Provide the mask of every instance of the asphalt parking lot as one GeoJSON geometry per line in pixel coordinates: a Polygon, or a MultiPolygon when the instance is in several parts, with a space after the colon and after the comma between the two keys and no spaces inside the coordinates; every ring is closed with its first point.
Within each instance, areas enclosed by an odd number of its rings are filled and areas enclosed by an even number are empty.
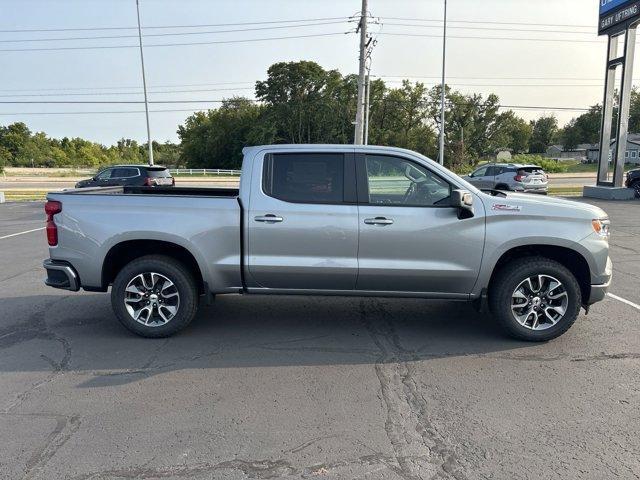
{"type": "Polygon", "coordinates": [[[117,324],[106,294],[61,292],[44,286],[41,261],[48,256],[43,230],[10,237],[43,226],[42,203],[0,204],[0,478],[5,479],[227,479],[306,478],[351,479],[577,479],[640,478],[640,310],[620,299],[640,305],[640,201],[626,203],[596,202],[612,217],[613,296],[596,305],[565,336],[546,344],[528,344],[505,338],[488,317],[478,315],[469,305],[418,300],[302,297],[219,297],[212,306],[202,308],[195,322],[185,332],[166,340],[139,339],[117,324]]]}

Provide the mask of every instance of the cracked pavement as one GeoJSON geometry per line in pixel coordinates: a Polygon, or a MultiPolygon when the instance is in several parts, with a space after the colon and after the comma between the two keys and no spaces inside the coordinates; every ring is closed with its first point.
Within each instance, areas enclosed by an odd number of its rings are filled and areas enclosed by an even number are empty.
{"type": "MultiPolygon", "coordinates": [[[[111,311],[108,294],[60,292],[43,286],[41,260],[48,255],[43,231],[0,240],[0,479],[303,479],[565,479],[640,478],[640,358],[639,311],[611,298],[593,307],[565,336],[547,344],[527,344],[505,338],[487,315],[481,316],[466,304],[402,299],[220,296],[212,306],[204,306],[189,329],[170,339],[152,340],[135,337],[119,325],[111,311]]],[[[612,216],[612,255],[615,269],[612,293],[640,304],[640,202],[624,203],[597,202],[612,216]]],[[[43,222],[42,203],[0,205],[0,236],[40,227],[43,222]]]]}

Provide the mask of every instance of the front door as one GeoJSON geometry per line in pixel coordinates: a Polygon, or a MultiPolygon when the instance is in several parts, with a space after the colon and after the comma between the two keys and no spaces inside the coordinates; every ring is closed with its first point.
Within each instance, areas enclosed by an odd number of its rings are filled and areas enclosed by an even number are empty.
{"type": "Polygon", "coordinates": [[[376,155],[359,155],[357,161],[358,172],[359,222],[360,233],[358,258],[359,266],[357,289],[363,291],[374,291],[467,294],[471,292],[477,278],[483,254],[485,225],[484,212],[481,202],[477,202],[475,217],[459,220],[457,208],[448,206],[452,188],[448,182],[424,166],[404,157],[376,155]]]}
{"type": "Polygon", "coordinates": [[[248,213],[248,266],[250,287],[291,290],[354,290],[357,276],[358,220],[355,186],[355,167],[353,154],[337,153],[269,153],[254,166],[251,188],[251,198],[248,213]]]}

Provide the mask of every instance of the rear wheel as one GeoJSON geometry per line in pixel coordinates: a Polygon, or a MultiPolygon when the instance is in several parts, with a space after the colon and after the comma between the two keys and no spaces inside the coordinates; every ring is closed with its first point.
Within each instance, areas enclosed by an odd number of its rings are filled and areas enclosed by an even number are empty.
{"type": "Polygon", "coordinates": [[[505,184],[498,184],[495,188],[497,190],[508,191],[511,189],[505,184]]]}
{"type": "Polygon", "coordinates": [[[513,337],[528,341],[548,341],[565,333],[573,324],[578,316],[582,301],[580,287],[574,276],[566,267],[555,261],[542,257],[530,257],[510,262],[502,268],[493,281],[489,293],[490,308],[495,317],[507,333],[513,337]]]}
{"type": "Polygon", "coordinates": [[[170,257],[158,255],[149,255],[130,262],[119,272],[114,281],[111,292],[112,307],[119,321],[129,330],[144,337],[155,338],[167,337],[186,327],[192,320],[197,312],[198,302],[198,293],[196,284],[192,276],[182,263],[170,257]]]}

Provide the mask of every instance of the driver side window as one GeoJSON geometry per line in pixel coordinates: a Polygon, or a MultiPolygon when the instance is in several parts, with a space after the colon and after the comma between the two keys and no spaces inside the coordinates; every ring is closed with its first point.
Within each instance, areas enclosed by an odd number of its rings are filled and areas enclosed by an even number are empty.
{"type": "Polygon", "coordinates": [[[365,160],[368,186],[368,200],[370,205],[410,206],[419,207],[445,206],[451,194],[451,185],[426,168],[403,158],[378,155],[367,155],[365,160]]]}
{"type": "Polygon", "coordinates": [[[96,176],[96,179],[99,180],[104,180],[109,179],[111,178],[112,170],[113,169],[105,169],[96,176]]]}
{"type": "Polygon", "coordinates": [[[480,168],[471,174],[470,176],[474,178],[477,177],[481,177],[486,176],[488,168],[488,166],[485,166],[480,168]]]}

